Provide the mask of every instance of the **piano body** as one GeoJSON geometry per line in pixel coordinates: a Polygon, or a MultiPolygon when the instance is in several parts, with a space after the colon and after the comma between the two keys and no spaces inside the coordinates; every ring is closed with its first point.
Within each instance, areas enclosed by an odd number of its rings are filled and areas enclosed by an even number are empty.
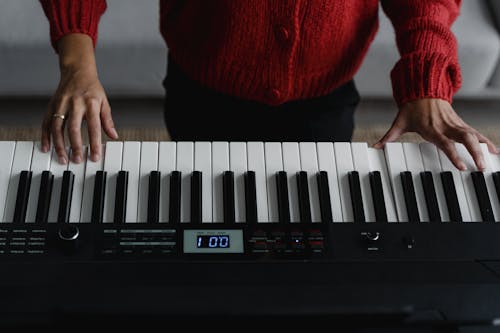
{"type": "Polygon", "coordinates": [[[489,153],[483,144],[487,167],[483,172],[475,171],[473,161],[462,145],[456,145],[469,170],[457,171],[445,155],[430,143],[390,143],[381,151],[360,142],[107,142],[103,147],[104,156],[97,163],[85,158],[83,163],[60,165],[54,153],[41,153],[38,142],[0,141],[0,266],[0,320],[6,324],[55,323],[90,325],[106,319],[126,324],[183,320],[184,324],[223,325],[234,319],[248,319],[245,327],[258,327],[265,320],[275,319],[282,324],[304,320],[348,323],[351,328],[411,329],[437,327],[444,330],[481,328],[493,330],[500,321],[500,156],[489,153]]]}

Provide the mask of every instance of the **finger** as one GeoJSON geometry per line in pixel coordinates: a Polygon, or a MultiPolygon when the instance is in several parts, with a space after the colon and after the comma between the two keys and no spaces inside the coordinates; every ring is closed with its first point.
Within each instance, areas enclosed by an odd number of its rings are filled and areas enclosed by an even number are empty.
{"type": "Polygon", "coordinates": [[[46,153],[49,151],[50,147],[50,139],[51,127],[50,120],[51,118],[49,113],[47,113],[43,120],[42,124],[41,137],[41,148],[42,152],[46,153]]]}
{"type": "MultiPolygon", "coordinates": [[[[55,151],[58,157],[59,164],[67,164],[68,160],[67,153],[65,148],[64,137],[64,124],[65,126],[64,119],[57,117],[51,117],[51,133],[55,151]]],[[[66,105],[66,100],[57,107],[56,112],[58,114],[65,114],[64,109],[65,111],[66,105]]]]}
{"type": "Polygon", "coordinates": [[[41,148],[42,152],[46,153],[48,152],[50,148],[51,136],[51,122],[52,116],[55,112],[54,107],[54,98],[51,98],[50,102],[49,102],[47,111],[43,119],[42,125],[41,138],[41,148]]]}
{"type": "Polygon", "coordinates": [[[466,165],[461,159],[457,151],[454,141],[450,139],[444,135],[438,133],[434,133],[427,136],[423,137],[430,142],[434,143],[437,147],[443,151],[449,159],[455,166],[458,169],[463,171],[467,169],[466,165]]]}
{"type": "Polygon", "coordinates": [[[68,136],[70,141],[71,151],[71,158],[74,163],[80,163],[83,159],[82,139],[81,135],[81,131],[82,117],[84,113],[85,109],[85,105],[82,99],[78,99],[73,102],[73,109],[69,116],[67,120],[67,124],[68,136]]]}
{"type": "Polygon", "coordinates": [[[494,154],[498,154],[499,153],[497,148],[496,148],[495,144],[486,137],[480,133],[476,131],[475,134],[478,139],[480,143],[486,143],[487,146],[490,153],[494,154]]]}
{"type": "Polygon", "coordinates": [[[382,148],[387,142],[391,142],[396,140],[404,133],[404,129],[398,125],[394,124],[386,133],[374,146],[376,148],[382,148]]]}
{"type": "Polygon", "coordinates": [[[480,171],[484,170],[485,166],[484,156],[480,147],[479,141],[476,135],[472,132],[466,130],[461,132],[455,139],[457,141],[461,143],[465,146],[472,157],[476,166],[480,171]]]}
{"type": "Polygon", "coordinates": [[[108,136],[109,137],[113,139],[118,139],[118,134],[115,128],[111,113],[111,108],[107,99],[104,99],[101,108],[101,114],[100,112],[101,122],[102,126],[105,132],[108,136]]]}
{"type": "Polygon", "coordinates": [[[88,129],[90,149],[90,159],[95,162],[100,159],[101,153],[101,123],[99,115],[100,111],[99,108],[100,104],[95,101],[88,101],[87,103],[86,120],[88,129]]]}

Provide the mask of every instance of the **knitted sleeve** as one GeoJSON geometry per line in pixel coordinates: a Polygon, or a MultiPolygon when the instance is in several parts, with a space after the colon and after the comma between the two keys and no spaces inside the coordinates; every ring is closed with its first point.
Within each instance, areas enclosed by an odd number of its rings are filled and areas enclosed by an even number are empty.
{"type": "Polygon", "coordinates": [[[57,53],[56,42],[62,37],[70,33],[81,33],[89,35],[92,39],[95,47],[97,38],[98,24],[101,16],[106,9],[107,5],[105,0],[39,0],[50,24],[50,36],[52,45],[57,53]]]}
{"type": "Polygon", "coordinates": [[[453,96],[460,87],[461,83],[461,76],[458,58],[457,41],[451,30],[451,26],[459,14],[461,0],[381,0],[384,11],[390,19],[395,29],[397,46],[401,56],[391,72],[391,76],[394,98],[399,106],[419,98],[439,98],[451,102],[453,96]]]}

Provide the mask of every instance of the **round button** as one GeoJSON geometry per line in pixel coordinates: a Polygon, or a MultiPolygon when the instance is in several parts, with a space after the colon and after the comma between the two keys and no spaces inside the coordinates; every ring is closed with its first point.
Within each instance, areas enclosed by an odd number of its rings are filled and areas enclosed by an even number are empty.
{"type": "Polygon", "coordinates": [[[278,26],[276,29],[276,34],[278,39],[282,41],[286,41],[289,39],[290,35],[289,30],[283,26],[278,26]]]}
{"type": "Polygon", "coordinates": [[[77,239],[79,235],[79,230],[77,226],[73,224],[72,224],[67,223],[60,227],[59,232],[59,238],[64,241],[73,241],[77,239]]]}
{"type": "Polygon", "coordinates": [[[276,101],[279,101],[281,98],[281,93],[279,89],[274,88],[274,89],[271,90],[271,94],[272,98],[276,101]]]}

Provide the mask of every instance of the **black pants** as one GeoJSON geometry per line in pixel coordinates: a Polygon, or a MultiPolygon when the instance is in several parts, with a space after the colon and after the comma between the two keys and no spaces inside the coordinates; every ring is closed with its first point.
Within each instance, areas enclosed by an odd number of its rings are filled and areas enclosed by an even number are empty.
{"type": "Polygon", "coordinates": [[[165,121],[172,140],[179,141],[351,141],[354,125],[354,112],[360,98],[353,81],[348,82],[325,96],[303,100],[288,102],[278,106],[272,106],[252,101],[245,100],[222,94],[202,86],[189,78],[169,59],[167,75],[164,84],[166,90],[165,111],[165,121]]]}

